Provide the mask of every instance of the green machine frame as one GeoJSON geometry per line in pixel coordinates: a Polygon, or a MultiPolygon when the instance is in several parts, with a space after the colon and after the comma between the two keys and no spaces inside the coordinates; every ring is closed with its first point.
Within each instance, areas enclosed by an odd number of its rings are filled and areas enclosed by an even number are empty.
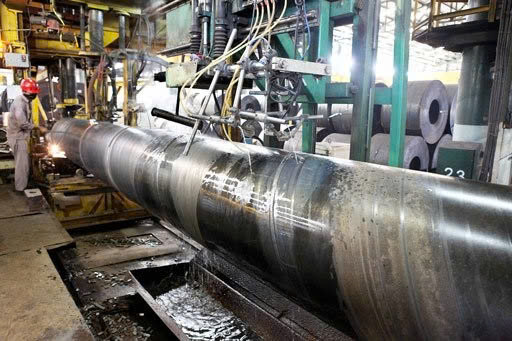
{"type": "MultiPolygon", "coordinates": [[[[349,83],[331,83],[329,77],[304,76],[305,88],[305,96],[299,96],[298,102],[303,102],[303,115],[314,115],[318,103],[340,103],[353,104],[353,118],[350,159],[360,161],[368,161],[369,157],[374,104],[388,104],[392,106],[389,165],[402,168],[405,132],[407,97],[407,78],[409,54],[411,4],[408,0],[396,0],[394,55],[394,68],[393,85],[389,88],[376,88],[374,68],[377,51],[380,5],[380,0],[372,1],[342,0],[338,1],[318,0],[306,0],[307,11],[315,10],[318,14],[318,26],[311,28],[311,48],[306,60],[313,61],[324,59],[329,60],[332,51],[333,33],[334,27],[353,24],[353,34],[352,55],[356,62],[349,83]]],[[[316,125],[314,120],[306,120],[303,127],[302,144],[303,152],[315,153],[316,125]]],[[[293,58],[295,47],[293,40],[287,32],[275,35],[274,45],[282,57],[293,58]]],[[[293,14],[294,8],[290,7],[288,14],[293,14]]]]}
{"type": "MultiPolygon", "coordinates": [[[[313,10],[317,13],[316,24],[311,26],[310,51],[304,59],[310,61],[329,60],[332,52],[333,32],[335,27],[353,24],[352,57],[357,61],[352,71],[350,83],[332,83],[329,77],[304,76],[304,95],[298,96],[297,101],[302,103],[303,115],[315,115],[319,103],[333,104],[338,103],[353,104],[353,118],[350,159],[360,161],[369,161],[371,130],[373,119],[373,105],[378,104],[387,104],[392,106],[389,165],[402,168],[405,133],[407,94],[407,80],[409,52],[411,5],[411,0],[396,0],[394,55],[394,72],[392,88],[376,88],[374,67],[377,53],[380,6],[380,0],[365,1],[357,0],[305,0],[307,13],[313,10]]],[[[289,32],[274,34],[273,44],[281,57],[294,58],[295,44],[289,32]]],[[[316,123],[312,120],[305,120],[303,127],[302,144],[303,152],[315,153],[316,123]]],[[[167,18],[168,22],[179,23],[189,22],[187,16],[178,16],[168,13],[167,18]]],[[[296,10],[294,3],[290,0],[285,16],[294,15],[296,10]]],[[[243,0],[233,0],[234,13],[242,8],[243,0]]],[[[213,42],[214,25],[210,25],[210,38],[213,42]]],[[[207,13],[211,20],[215,20],[213,13],[207,13]]],[[[262,82],[256,82],[261,89],[262,82]]]]}

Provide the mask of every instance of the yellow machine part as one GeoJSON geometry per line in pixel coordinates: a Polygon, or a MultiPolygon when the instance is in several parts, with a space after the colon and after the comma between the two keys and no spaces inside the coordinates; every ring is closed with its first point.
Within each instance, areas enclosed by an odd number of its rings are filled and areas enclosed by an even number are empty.
{"type": "Polygon", "coordinates": [[[26,53],[26,49],[25,44],[22,39],[23,34],[20,26],[18,22],[18,15],[22,12],[15,10],[10,9],[2,2],[0,2],[0,25],[1,29],[2,51],[2,56],[4,51],[5,52],[26,53]]]}
{"type": "Polygon", "coordinates": [[[39,97],[36,97],[32,102],[32,118],[34,126],[38,127],[40,124],[40,119],[44,120],[42,121],[47,121],[48,119],[45,111],[40,101],[39,97]]]}
{"type": "Polygon", "coordinates": [[[99,180],[95,179],[80,177],[72,177],[51,181],[49,190],[50,204],[57,218],[66,229],[71,229],[113,222],[122,221],[147,217],[148,213],[134,202],[129,199],[121,193],[116,191],[99,180]]]}
{"type": "Polygon", "coordinates": [[[140,6],[133,4],[129,1],[121,0],[99,1],[101,0],[69,0],[72,2],[86,4],[88,8],[92,8],[105,11],[114,10],[112,11],[118,12],[136,15],[140,15],[142,12],[140,6]]]}

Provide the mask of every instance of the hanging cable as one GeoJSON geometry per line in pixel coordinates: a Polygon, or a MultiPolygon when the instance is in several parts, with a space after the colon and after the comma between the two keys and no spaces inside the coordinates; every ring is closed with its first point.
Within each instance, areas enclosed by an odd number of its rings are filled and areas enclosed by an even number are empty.
{"type": "MultiPolygon", "coordinates": [[[[184,104],[183,108],[186,113],[191,114],[187,107],[186,102],[188,95],[183,94],[187,92],[186,87],[191,81],[192,83],[189,88],[190,91],[197,81],[202,75],[210,70],[244,48],[249,44],[248,35],[240,44],[212,62],[205,68],[197,73],[187,81],[185,83],[180,93],[180,99],[184,104]]],[[[287,7],[287,0],[284,0],[283,9],[278,19],[271,25],[267,25],[267,29],[263,32],[255,37],[254,40],[260,39],[266,35],[278,25],[281,21],[286,11],[287,7]]],[[[271,0],[271,1],[275,7],[275,0],[271,0]]]]}
{"type": "MultiPolygon", "coordinates": [[[[257,39],[252,39],[247,46],[241,59],[239,60],[243,63],[256,49],[260,43],[262,38],[255,40],[257,39]]],[[[269,28],[271,27],[273,19],[275,12],[275,2],[272,2],[272,10],[266,1],[268,19],[267,30],[270,32],[269,28]]],[[[238,82],[243,81],[239,76],[241,68],[240,64],[236,70],[234,74],[231,82],[229,86],[230,94],[233,87],[236,85],[238,86],[238,82]]],[[[228,116],[227,111],[229,109],[225,101],[225,107],[223,107],[223,116],[228,116]]]]}
{"type": "MultiPolygon", "coordinates": [[[[228,58],[233,54],[239,51],[243,46],[245,42],[249,40],[250,34],[240,44],[231,50],[226,54],[218,58],[211,63],[204,69],[197,73],[196,74],[194,79],[189,89],[192,90],[195,84],[205,72],[212,68],[221,62],[222,62],[228,58]]],[[[190,114],[186,105],[188,98],[188,93],[183,99],[183,93],[190,79],[184,84],[180,93],[180,100],[184,103],[183,107],[186,113],[190,114]]],[[[258,27],[251,26],[250,33],[255,29],[258,31],[260,26],[263,19],[263,12],[258,27]]],[[[251,25],[255,25],[252,22],[251,25]]]]}

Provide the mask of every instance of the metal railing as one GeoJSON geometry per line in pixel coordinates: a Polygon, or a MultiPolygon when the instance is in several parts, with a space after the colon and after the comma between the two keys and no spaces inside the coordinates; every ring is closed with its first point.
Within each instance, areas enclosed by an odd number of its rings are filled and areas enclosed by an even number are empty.
{"type": "Polygon", "coordinates": [[[413,39],[419,35],[434,28],[443,26],[449,23],[453,23],[462,22],[467,16],[482,13],[487,13],[488,22],[494,22],[496,19],[497,0],[490,0],[488,5],[478,6],[480,7],[455,9],[451,6],[442,6],[443,4],[447,5],[468,4],[468,0],[430,0],[430,13],[428,17],[418,23],[419,7],[424,4],[419,0],[414,0],[413,15],[413,28],[412,37],[413,39]]]}

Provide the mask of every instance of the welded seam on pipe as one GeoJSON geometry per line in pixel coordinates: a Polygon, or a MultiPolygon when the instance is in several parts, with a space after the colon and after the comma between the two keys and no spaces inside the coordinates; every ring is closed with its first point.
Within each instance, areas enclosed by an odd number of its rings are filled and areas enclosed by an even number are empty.
{"type": "MultiPolygon", "coordinates": [[[[442,249],[443,259],[447,272],[450,281],[449,282],[450,291],[456,293],[457,293],[455,284],[455,280],[452,267],[450,260],[449,250],[446,230],[446,226],[438,223],[439,224],[432,226],[439,226],[438,237],[442,245],[442,249]]],[[[445,212],[442,200],[436,199],[440,196],[437,195],[432,197],[431,201],[432,200],[438,209],[439,215],[438,221],[446,221],[444,212],[445,212]]],[[[457,331],[462,324],[460,317],[464,315],[462,314],[463,310],[461,306],[459,295],[454,295],[455,305],[457,312],[457,316],[458,324],[456,327],[457,331]]],[[[432,186],[437,193],[437,186],[432,186]]],[[[438,186],[440,181],[435,180],[438,186]]],[[[434,233],[434,237],[436,236],[434,233]]]]}
{"type": "MultiPolygon", "coordinates": [[[[405,213],[404,214],[405,207],[404,196],[400,194],[400,204],[399,208],[400,212],[400,247],[403,259],[404,264],[402,265],[404,266],[407,278],[407,289],[409,297],[412,302],[415,320],[417,325],[421,331],[421,335],[425,335],[429,336],[429,333],[426,329],[421,320],[420,315],[418,304],[418,298],[416,294],[416,286],[411,272],[408,254],[408,247],[407,242],[406,231],[404,227],[405,213]]],[[[400,192],[405,194],[404,187],[406,179],[402,178],[400,180],[400,192]]],[[[426,337],[425,340],[430,340],[430,337],[426,337]]]]}
{"type": "MultiPolygon", "coordinates": [[[[155,176],[157,180],[156,183],[156,190],[158,194],[163,193],[161,186],[160,175],[162,168],[161,164],[165,161],[158,157],[152,157],[155,159],[159,159],[160,163],[156,171],[156,176],[155,176]]],[[[177,140],[178,140],[179,136],[178,137],[171,139],[170,140],[166,145],[161,148],[161,151],[157,154],[161,154],[165,155],[168,148],[177,140]]],[[[156,154],[156,150],[152,150],[151,152],[152,156],[156,154]]]]}
{"type": "MultiPolygon", "coordinates": [[[[475,275],[475,282],[477,286],[478,300],[480,309],[484,314],[485,325],[491,326],[491,318],[489,315],[488,306],[487,300],[485,296],[482,284],[480,266],[475,269],[474,277],[475,275]]],[[[473,238],[469,237],[468,240],[470,240],[469,244],[469,248],[471,253],[471,256],[475,264],[479,264],[477,257],[475,254],[473,238]]],[[[471,226],[467,218],[465,223],[468,235],[471,236],[473,231],[472,232],[471,226]]],[[[497,340],[500,338],[495,334],[495,330],[491,329],[491,331],[494,335],[493,334],[493,339],[497,340]]],[[[495,196],[496,201],[500,200],[495,196]]],[[[493,208],[495,211],[497,209],[493,208]]]]}
{"type": "Polygon", "coordinates": [[[86,153],[83,153],[83,149],[84,139],[87,134],[91,128],[95,126],[96,123],[92,123],[87,127],[79,138],[79,153],[78,158],[80,159],[81,165],[81,166],[85,167],[86,163],[84,162],[83,155],[86,153]]]}
{"type": "MultiPolygon", "coordinates": [[[[270,217],[269,221],[272,233],[271,233],[274,251],[279,261],[279,266],[289,279],[292,272],[294,272],[294,279],[301,278],[298,275],[297,263],[292,264],[288,262],[288,257],[283,257],[283,250],[280,249],[279,244],[277,240],[280,239],[276,222],[276,214],[278,203],[278,198],[279,184],[282,172],[286,166],[287,162],[292,159],[291,155],[287,155],[282,160],[278,167],[273,179],[273,184],[272,188],[270,217]]],[[[297,285],[300,285],[301,291],[304,295],[308,296],[302,282],[298,281],[297,285]]],[[[300,173],[300,171],[304,165],[304,159],[300,159],[301,163],[297,162],[299,168],[296,172],[300,173]]],[[[287,179],[285,183],[289,184],[289,179],[287,179]]]]}
{"type": "MultiPolygon", "coordinates": [[[[378,261],[375,263],[377,264],[378,278],[379,282],[373,285],[375,292],[379,289],[377,286],[380,285],[382,291],[386,291],[383,288],[383,284],[385,283],[385,279],[383,267],[383,263],[379,260],[383,259],[383,256],[379,241],[380,239],[380,229],[373,225],[376,220],[379,211],[378,202],[376,198],[378,192],[376,190],[371,198],[373,199],[372,206],[372,228],[373,226],[372,233],[375,236],[373,245],[375,248],[378,261]]],[[[385,309],[388,316],[392,316],[391,305],[388,300],[388,296],[385,292],[381,297],[386,301],[381,305],[382,307],[377,312],[378,319],[381,330],[386,333],[387,337],[391,338],[391,334],[392,335],[386,322],[385,313],[383,310],[385,309]]]]}
{"type": "MultiPolygon", "coordinates": [[[[379,306],[374,297],[377,293],[375,285],[369,278],[372,278],[371,264],[371,259],[372,258],[368,257],[369,246],[368,244],[365,246],[363,241],[367,238],[364,234],[367,231],[361,231],[362,229],[358,231],[360,238],[358,238],[359,250],[360,267],[362,270],[362,274],[364,278],[364,282],[369,299],[372,306],[372,311],[375,313],[378,309],[379,306]],[[364,254],[366,250],[366,258],[364,254]],[[362,235],[365,238],[361,238],[362,235]]],[[[368,229],[367,223],[365,224],[367,229],[368,229]]]]}
{"type": "Polygon", "coordinates": [[[116,141],[119,137],[121,135],[128,129],[128,127],[124,127],[124,128],[120,130],[116,133],[114,135],[110,140],[108,146],[106,147],[106,151],[105,156],[104,165],[103,165],[105,169],[107,174],[106,174],[109,180],[113,186],[114,187],[118,190],[119,190],[119,186],[113,178],[111,174],[111,161],[110,163],[113,146],[116,141]]]}

